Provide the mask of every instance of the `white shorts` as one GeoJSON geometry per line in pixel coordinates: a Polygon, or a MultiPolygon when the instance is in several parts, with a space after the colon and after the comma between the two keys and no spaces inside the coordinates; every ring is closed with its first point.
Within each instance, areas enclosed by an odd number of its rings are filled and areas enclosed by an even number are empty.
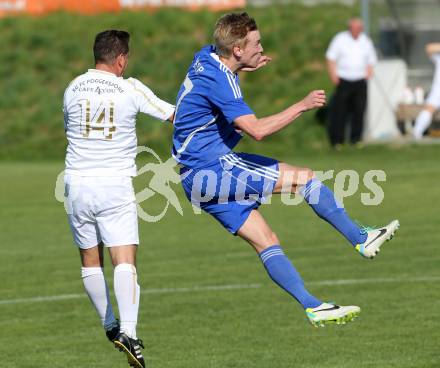
{"type": "Polygon", "coordinates": [[[90,177],[71,175],[65,175],[65,207],[67,212],[69,223],[75,243],[82,249],[92,248],[102,242],[105,246],[110,247],[114,246],[139,244],[138,225],[135,196],[131,177],[90,177]]]}

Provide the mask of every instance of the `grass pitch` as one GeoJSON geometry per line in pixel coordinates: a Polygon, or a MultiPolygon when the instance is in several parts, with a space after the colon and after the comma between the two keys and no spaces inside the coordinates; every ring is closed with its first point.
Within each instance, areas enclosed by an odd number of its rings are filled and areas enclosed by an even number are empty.
{"type": "MultiPolygon", "coordinates": [[[[262,206],[262,211],[277,233],[286,252],[302,275],[310,290],[324,300],[362,306],[361,317],[351,324],[317,329],[308,324],[303,311],[288,295],[272,284],[253,251],[242,241],[230,235],[207,215],[194,215],[178,187],[184,217],[171,208],[163,219],[155,224],[140,222],[141,247],[139,252],[138,269],[142,291],[138,333],[147,347],[144,352],[148,366],[160,368],[293,367],[315,368],[374,367],[438,367],[440,363],[439,342],[440,278],[439,221],[440,175],[437,146],[393,148],[378,146],[362,150],[346,149],[338,153],[328,152],[283,158],[293,163],[319,170],[355,169],[361,174],[370,169],[384,169],[388,180],[382,184],[386,198],[379,207],[361,205],[360,194],[365,187],[344,202],[351,216],[366,224],[381,225],[394,218],[400,219],[401,227],[395,239],[385,245],[376,260],[362,259],[329,225],[318,219],[306,205],[286,206],[275,198],[270,206],[262,206]]],[[[2,333],[0,339],[0,367],[16,368],[57,367],[127,367],[126,359],[107,342],[96,315],[83,291],[77,250],[73,245],[62,205],[56,202],[53,194],[56,175],[63,169],[62,163],[41,163],[1,163],[0,168],[0,225],[1,258],[0,310],[2,333]]],[[[145,204],[152,213],[161,211],[163,199],[154,197],[145,204]]],[[[105,273],[111,277],[109,265],[105,273]]]]}

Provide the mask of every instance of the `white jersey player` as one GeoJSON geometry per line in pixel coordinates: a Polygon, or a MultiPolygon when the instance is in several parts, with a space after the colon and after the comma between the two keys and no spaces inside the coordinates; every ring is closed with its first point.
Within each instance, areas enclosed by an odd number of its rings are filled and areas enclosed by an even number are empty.
{"type": "Polygon", "coordinates": [[[94,69],[90,69],[85,73],[73,80],[65,92],[64,100],[65,126],[68,143],[66,159],[66,174],[79,174],[83,176],[136,176],[135,160],[137,144],[136,131],[136,116],[139,112],[147,114],[160,120],[167,120],[174,111],[174,107],[158,98],[152,91],[139,81],[133,78],[124,79],[110,72],[94,69]]]}
{"type": "Polygon", "coordinates": [[[173,120],[174,106],[161,100],[149,89],[139,81],[133,78],[123,79],[122,75],[127,65],[129,34],[123,31],[110,30],[97,34],[94,45],[94,52],[96,67],[77,77],[67,87],[64,97],[64,114],[65,128],[68,144],[66,157],[65,184],[68,218],[75,242],[79,247],[82,264],[82,278],[86,291],[97,311],[109,339],[122,351],[126,353],[130,365],[140,368],[146,366],[140,350],[143,345],[136,335],[136,328],[139,304],[139,286],[137,282],[135,259],[139,238],[135,197],[132,185],[132,177],[136,175],[135,159],[137,146],[136,129],[136,115],[141,112],[161,120],[173,120]],[[114,268],[114,289],[119,311],[120,322],[115,318],[103,272],[103,246],[108,247],[114,268]]]}
{"type": "Polygon", "coordinates": [[[431,43],[426,46],[426,52],[431,58],[435,66],[434,76],[430,92],[426,99],[424,107],[417,117],[414,128],[413,133],[414,138],[418,140],[422,138],[424,133],[429,127],[431,125],[432,119],[434,112],[440,108],[440,43],[431,43]]]}

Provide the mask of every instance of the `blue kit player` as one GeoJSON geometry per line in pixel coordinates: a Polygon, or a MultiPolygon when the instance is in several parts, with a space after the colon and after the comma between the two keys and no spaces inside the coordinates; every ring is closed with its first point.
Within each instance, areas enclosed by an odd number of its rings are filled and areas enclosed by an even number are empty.
{"type": "Polygon", "coordinates": [[[279,240],[257,209],[264,200],[273,193],[299,193],[320,218],[324,219],[343,235],[363,257],[372,258],[378,253],[382,244],[393,236],[400,224],[395,220],[383,228],[375,229],[361,228],[353,222],[328,188],[315,177],[312,170],[292,166],[274,159],[252,154],[234,152],[233,149],[244,133],[259,141],[287,126],[306,111],[324,106],[326,100],[324,90],[313,91],[302,100],[277,114],[258,119],[243,99],[237,72],[257,70],[271,60],[262,54],[263,49],[256,23],[247,13],[232,13],[222,16],[216,23],[214,34],[215,45],[204,46],[195,56],[178,94],[174,124],[173,147],[173,156],[181,165],[182,185],[189,200],[214,217],[230,232],[241,237],[253,246],[272,280],[300,303],[311,323],[316,326],[323,326],[328,323],[343,323],[353,320],[361,312],[358,306],[341,306],[323,302],[308,292],[300,276],[281,248],[279,240]]]}

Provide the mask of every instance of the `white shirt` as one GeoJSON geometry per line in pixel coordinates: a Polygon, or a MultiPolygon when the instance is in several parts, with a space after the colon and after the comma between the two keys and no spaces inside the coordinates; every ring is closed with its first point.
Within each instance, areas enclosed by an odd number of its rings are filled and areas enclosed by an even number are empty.
{"type": "Polygon", "coordinates": [[[139,81],[133,78],[124,79],[108,72],[93,69],[89,69],[86,73],[79,76],[70,83],[64,94],[64,122],[68,144],[65,163],[66,167],[65,173],[84,176],[136,176],[135,160],[137,147],[136,126],[136,116],[139,111],[161,120],[167,120],[174,111],[174,106],[158,98],[152,91],[139,81]]]}
{"type": "Polygon", "coordinates": [[[337,68],[337,74],[340,78],[351,81],[355,81],[365,79],[368,65],[373,65],[377,62],[377,58],[372,41],[363,33],[360,34],[357,39],[354,39],[349,31],[343,31],[334,36],[327,50],[326,55],[326,59],[336,62],[337,68]]]}

